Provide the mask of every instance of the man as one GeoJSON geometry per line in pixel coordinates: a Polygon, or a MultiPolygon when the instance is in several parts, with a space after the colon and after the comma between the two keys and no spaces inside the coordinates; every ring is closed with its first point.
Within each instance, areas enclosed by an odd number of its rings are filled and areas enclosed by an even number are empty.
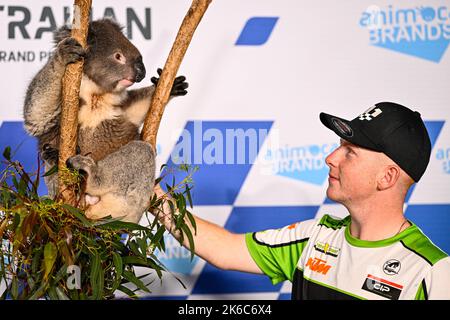
{"type": "MultiPolygon", "coordinates": [[[[195,238],[195,250],[198,255],[219,268],[268,275],[274,284],[288,279],[293,282],[292,299],[450,299],[450,258],[430,241],[414,223],[403,216],[403,205],[408,190],[413,183],[419,181],[428,165],[431,149],[430,139],[419,113],[395,103],[381,102],[351,121],[323,113],[319,114],[321,122],[341,138],[341,145],[326,158],[326,164],[330,167],[327,192],[328,198],[344,205],[350,215],[343,219],[334,218],[330,215],[324,215],[321,219],[304,221],[280,229],[244,234],[234,234],[202,219],[196,217],[197,231],[195,238]]],[[[171,220],[166,216],[162,223],[177,236],[171,220]]],[[[158,186],[156,191],[161,197],[164,193],[158,186]]]]}

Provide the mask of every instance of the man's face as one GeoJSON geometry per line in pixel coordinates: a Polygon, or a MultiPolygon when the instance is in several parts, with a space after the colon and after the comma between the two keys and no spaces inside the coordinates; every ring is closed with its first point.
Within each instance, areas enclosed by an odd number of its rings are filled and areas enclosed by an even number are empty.
{"type": "Polygon", "coordinates": [[[328,198],[334,201],[344,204],[356,204],[360,201],[370,198],[375,192],[377,188],[377,176],[381,167],[385,162],[383,158],[384,154],[359,147],[347,141],[341,139],[341,143],[339,147],[330,154],[326,159],[326,164],[330,167],[329,176],[329,185],[327,191],[328,198]]]}

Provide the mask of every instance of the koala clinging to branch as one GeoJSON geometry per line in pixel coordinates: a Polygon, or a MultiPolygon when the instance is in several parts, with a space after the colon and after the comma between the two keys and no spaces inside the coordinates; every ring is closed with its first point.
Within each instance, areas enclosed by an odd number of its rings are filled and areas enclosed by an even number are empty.
{"type": "MultiPolygon", "coordinates": [[[[91,166],[96,166],[96,170],[86,168],[86,161],[72,161],[71,165],[75,168],[91,172],[106,185],[123,182],[128,173],[128,179],[140,179],[141,183],[132,186],[147,184],[152,186],[154,179],[154,171],[150,174],[148,170],[142,170],[142,174],[138,175],[128,171],[130,162],[134,162],[133,167],[150,165],[155,166],[154,151],[146,151],[144,145],[151,149],[150,144],[134,143],[129,142],[139,139],[139,129],[149,111],[150,101],[155,89],[155,85],[133,90],[126,89],[144,78],[146,71],[139,50],[123,35],[121,27],[109,18],[90,22],[85,50],[76,40],[70,37],[71,31],[67,26],[55,31],[54,38],[56,45],[54,54],[32,80],[26,94],[24,106],[24,125],[27,132],[38,139],[38,147],[47,171],[57,164],[59,143],[62,91],[62,81],[66,65],[84,58],[83,74],[80,90],[80,107],[78,115],[78,140],[77,153],[92,160],[91,166]],[[110,173],[120,176],[122,180],[112,179],[110,173]],[[120,149],[126,146],[127,154],[120,149]]],[[[100,195],[100,201],[92,205],[89,211],[92,216],[108,215],[110,213],[97,211],[109,206],[104,202],[115,195],[100,195]]],[[[188,85],[185,81],[185,77],[176,77],[170,96],[186,95],[188,85]]],[[[121,194],[126,198],[128,193],[141,194],[142,199],[150,199],[151,192],[146,189],[139,190],[129,186],[111,185],[111,190],[118,190],[122,188],[130,188],[121,194]]],[[[44,177],[50,196],[55,197],[57,190],[57,175],[44,177]]],[[[92,179],[88,177],[86,187],[89,191],[92,179]]],[[[154,77],[150,80],[155,84],[160,80],[154,77]]],[[[127,206],[133,206],[132,200],[127,206]]]]}
{"type": "Polygon", "coordinates": [[[155,176],[155,154],[149,143],[135,140],[130,142],[116,151],[96,162],[91,157],[87,156],[77,155],[70,158],[67,162],[68,167],[76,168],[87,174],[86,187],[85,191],[91,201],[95,199],[86,210],[86,216],[93,219],[97,219],[109,214],[113,217],[123,217],[122,221],[139,222],[143,213],[150,203],[150,196],[152,195],[155,176]],[[132,156],[132,160],[125,161],[132,156]]]}

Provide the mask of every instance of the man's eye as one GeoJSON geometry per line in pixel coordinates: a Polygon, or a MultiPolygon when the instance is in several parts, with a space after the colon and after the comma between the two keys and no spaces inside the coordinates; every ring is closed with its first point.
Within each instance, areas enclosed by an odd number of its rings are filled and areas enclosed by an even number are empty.
{"type": "Polygon", "coordinates": [[[347,147],[346,150],[347,148],[347,154],[350,155],[356,155],[356,154],[353,149],[347,147]]]}

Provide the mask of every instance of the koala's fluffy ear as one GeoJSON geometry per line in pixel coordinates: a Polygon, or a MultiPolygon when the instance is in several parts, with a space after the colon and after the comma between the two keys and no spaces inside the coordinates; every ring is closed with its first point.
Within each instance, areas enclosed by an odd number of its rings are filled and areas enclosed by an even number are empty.
{"type": "Polygon", "coordinates": [[[66,38],[71,36],[71,29],[67,26],[65,25],[56,30],[53,35],[54,42],[55,46],[61,41],[66,38]]]}
{"type": "Polygon", "coordinates": [[[123,33],[124,27],[117,22],[114,18],[110,17],[105,17],[105,18],[98,20],[97,19],[97,24],[106,27],[111,27],[115,29],[117,31],[121,33],[123,33]]]}

